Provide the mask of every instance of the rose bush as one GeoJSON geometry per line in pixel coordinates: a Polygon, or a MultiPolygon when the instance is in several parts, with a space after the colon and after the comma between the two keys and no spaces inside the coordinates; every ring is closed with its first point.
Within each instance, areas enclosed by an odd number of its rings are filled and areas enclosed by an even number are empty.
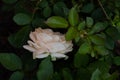
{"type": "Polygon", "coordinates": [[[28,43],[30,45],[24,45],[23,47],[28,50],[32,52],[33,52],[33,56],[34,60],[36,58],[44,58],[50,55],[52,58],[52,60],[56,60],[56,58],[67,58],[67,56],[65,54],[68,52],[72,51],[72,47],[73,47],[72,41],[66,41],[65,39],[65,35],[58,32],[54,32],[50,29],[46,29],[39,28],[35,29],[35,31],[30,33],[30,38],[32,41],[29,40],[28,43]]]}
{"type": "Polygon", "coordinates": [[[120,37],[120,0],[68,0],[12,0],[0,0],[0,10],[1,14],[0,21],[1,26],[0,29],[0,50],[0,79],[5,80],[120,80],[120,68],[119,70],[120,64],[120,41],[119,43],[120,37]],[[118,42],[116,46],[117,40],[118,42]]]}

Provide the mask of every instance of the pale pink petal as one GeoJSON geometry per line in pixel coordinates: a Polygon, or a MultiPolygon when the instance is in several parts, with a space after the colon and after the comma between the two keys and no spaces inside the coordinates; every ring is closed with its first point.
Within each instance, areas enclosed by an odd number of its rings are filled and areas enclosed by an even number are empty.
{"type": "Polygon", "coordinates": [[[53,62],[54,60],[55,62],[56,58],[63,58],[68,59],[68,56],[67,56],[63,54],[57,53],[53,53],[51,54],[50,54],[53,62]]]}
{"type": "Polygon", "coordinates": [[[37,39],[41,42],[41,41],[44,42],[48,42],[53,40],[52,36],[49,35],[44,33],[41,33],[37,35],[37,39]]]}
{"type": "Polygon", "coordinates": [[[35,51],[35,53],[39,55],[40,54],[44,54],[42,53],[48,52],[48,50],[44,48],[40,48],[40,49],[35,51]]]}
{"type": "Polygon", "coordinates": [[[42,33],[42,28],[38,27],[40,28],[35,29],[35,32],[40,33],[42,33]]]}
{"type": "Polygon", "coordinates": [[[25,45],[22,47],[30,51],[31,52],[37,51],[36,50],[36,49],[28,45],[25,45]]]}
{"type": "Polygon", "coordinates": [[[46,54],[42,54],[36,55],[36,58],[44,58],[50,55],[48,54],[50,53],[44,53],[46,54]]]}
{"type": "Polygon", "coordinates": [[[41,48],[38,44],[31,42],[33,41],[28,41],[28,44],[33,47],[37,49],[40,48],[41,48]]]}
{"type": "Polygon", "coordinates": [[[47,34],[52,35],[53,33],[54,32],[50,29],[44,29],[43,32],[47,34]]]}
{"type": "Polygon", "coordinates": [[[36,33],[35,32],[31,32],[30,35],[29,35],[31,40],[35,42],[36,42],[37,38],[36,37],[36,33]]]}
{"type": "Polygon", "coordinates": [[[52,42],[54,43],[49,43],[48,42],[47,47],[51,53],[58,52],[63,50],[66,49],[64,45],[62,43],[56,42],[52,42]]]}
{"type": "Polygon", "coordinates": [[[52,36],[53,40],[54,41],[60,41],[60,37],[58,35],[54,35],[52,36]]]}

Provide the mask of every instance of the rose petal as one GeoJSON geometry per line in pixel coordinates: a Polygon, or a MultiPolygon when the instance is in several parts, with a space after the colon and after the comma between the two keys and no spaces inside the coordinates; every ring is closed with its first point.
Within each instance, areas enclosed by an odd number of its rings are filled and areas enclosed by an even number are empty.
{"type": "Polygon", "coordinates": [[[37,41],[36,34],[35,32],[31,32],[29,36],[32,41],[36,42],[37,41]]]}
{"type": "Polygon", "coordinates": [[[68,59],[68,56],[64,55],[65,54],[56,53],[52,53],[51,55],[52,61],[55,61],[57,57],[58,58],[63,58],[68,59]]]}
{"type": "Polygon", "coordinates": [[[37,35],[37,39],[40,41],[47,42],[49,42],[53,40],[52,36],[49,35],[44,33],[41,33],[37,35]]]}
{"type": "Polygon", "coordinates": [[[51,53],[53,53],[61,51],[66,49],[64,45],[62,43],[56,42],[52,42],[54,43],[49,43],[48,42],[47,47],[51,53]]]}
{"type": "Polygon", "coordinates": [[[28,45],[25,45],[22,47],[30,51],[31,52],[37,51],[36,50],[36,49],[28,45]]]}
{"type": "Polygon", "coordinates": [[[50,55],[48,54],[50,53],[46,53],[37,55],[36,54],[36,58],[44,58],[50,55]]]}
{"type": "Polygon", "coordinates": [[[32,46],[37,49],[41,48],[38,44],[31,42],[33,41],[28,41],[28,43],[31,47],[32,46]]]}

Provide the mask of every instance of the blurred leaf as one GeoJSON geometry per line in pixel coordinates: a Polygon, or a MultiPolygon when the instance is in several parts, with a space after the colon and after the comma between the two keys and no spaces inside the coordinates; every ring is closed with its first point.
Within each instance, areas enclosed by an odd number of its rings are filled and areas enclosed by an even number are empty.
{"type": "Polygon", "coordinates": [[[48,18],[46,22],[47,25],[52,28],[67,28],[68,26],[68,21],[67,23],[66,19],[63,18],[58,16],[53,16],[49,18],[48,18]]]}
{"type": "Polygon", "coordinates": [[[56,71],[53,75],[53,79],[51,80],[61,80],[61,77],[59,73],[57,72],[56,71]]]}
{"type": "Polygon", "coordinates": [[[65,80],[73,80],[72,76],[69,69],[68,68],[64,68],[62,71],[64,79],[65,80]]]}
{"type": "Polygon", "coordinates": [[[91,54],[91,57],[95,57],[97,55],[93,49],[90,54],[91,54]]]}
{"type": "Polygon", "coordinates": [[[31,20],[31,17],[28,15],[24,13],[20,13],[16,14],[13,18],[14,22],[16,22],[16,24],[21,25],[25,25],[30,24],[31,20]]]}
{"type": "Polygon", "coordinates": [[[92,12],[93,8],[94,10],[94,7],[93,3],[89,3],[84,6],[83,7],[81,11],[85,13],[89,13],[92,12]]]}
{"type": "Polygon", "coordinates": [[[75,75],[76,77],[75,76],[76,79],[74,80],[90,80],[91,74],[92,73],[88,72],[90,71],[85,68],[80,68],[77,70],[77,74],[75,75]]]}
{"type": "MultiPolygon", "coordinates": [[[[96,20],[100,20],[104,18],[104,14],[101,8],[98,8],[96,9],[92,12],[91,17],[95,19],[96,20]]],[[[89,8],[88,7],[88,9],[89,9],[89,8]]]]}
{"type": "Polygon", "coordinates": [[[27,43],[28,36],[29,38],[29,33],[31,30],[30,26],[25,26],[27,27],[22,27],[22,29],[21,29],[15,34],[8,37],[8,40],[11,45],[17,48],[21,48],[26,41],[27,43]]]}
{"type": "Polygon", "coordinates": [[[68,17],[69,11],[70,10],[66,7],[63,7],[63,10],[65,17],[68,17]]]}
{"type": "Polygon", "coordinates": [[[14,71],[12,75],[11,75],[9,80],[23,80],[24,74],[24,73],[17,71],[15,73],[14,71]]]}
{"type": "Polygon", "coordinates": [[[3,2],[8,4],[12,4],[18,1],[19,0],[2,0],[3,2]]]}
{"type": "Polygon", "coordinates": [[[53,10],[55,14],[55,15],[59,16],[63,16],[63,17],[67,16],[69,11],[67,7],[66,8],[66,4],[63,2],[58,2],[53,6],[53,10]]]}
{"type": "Polygon", "coordinates": [[[97,35],[93,35],[89,37],[94,44],[99,45],[104,45],[105,43],[105,39],[97,35]]]}
{"type": "Polygon", "coordinates": [[[70,11],[68,17],[69,22],[71,26],[76,26],[78,24],[79,20],[79,16],[77,11],[75,7],[73,7],[70,11]]]}
{"type": "Polygon", "coordinates": [[[102,31],[103,30],[107,27],[107,23],[103,22],[97,22],[93,27],[90,33],[91,34],[102,31]]]}
{"type": "Polygon", "coordinates": [[[87,42],[84,42],[79,48],[78,53],[83,54],[85,54],[90,53],[91,49],[91,44],[87,42]]]}
{"type": "Polygon", "coordinates": [[[105,47],[111,50],[113,50],[115,44],[114,40],[110,39],[112,38],[108,36],[107,35],[105,43],[105,47]]]}
{"type": "Polygon", "coordinates": [[[42,0],[38,5],[39,7],[44,8],[48,6],[48,1],[46,0],[42,0]]]}
{"type": "Polygon", "coordinates": [[[116,40],[120,39],[120,35],[119,37],[120,34],[116,28],[115,27],[111,27],[107,29],[106,32],[112,39],[116,41],[116,40]]]}
{"type": "Polygon", "coordinates": [[[92,80],[101,80],[100,76],[101,74],[100,70],[98,69],[96,69],[93,73],[91,79],[92,80]]]}
{"type": "Polygon", "coordinates": [[[104,79],[106,80],[117,80],[118,76],[119,78],[119,73],[117,72],[112,73],[108,78],[104,79]]]}
{"type": "Polygon", "coordinates": [[[83,30],[85,27],[85,21],[81,21],[83,22],[80,22],[78,26],[78,30],[83,30]]]}
{"type": "Polygon", "coordinates": [[[44,8],[43,13],[44,17],[49,17],[51,15],[51,11],[52,12],[50,7],[48,6],[44,8]]]}
{"type": "Polygon", "coordinates": [[[38,61],[33,59],[33,55],[29,53],[25,53],[25,51],[23,55],[22,53],[21,59],[23,63],[24,67],[24,71],[27,71],[25,72],[30,71],[31,71],[37,68],[38,67],[37,62],[38,61]]]}
{"type": "Polygon", "coordinates": [[[48,80],[52,77],[53,73],[53,66],[51,60],[50,62],[50,57],[48,57],[42,61],[39,66],[39,71],[38,69],[37,76],[38,80],[48,80]]]}
{"type": "Polygon", "coordinates": [[[16,55],[12,53],[0,53],[0,61],[3,66],[7,69],[13,71],[17,70],[18,69],[22,69],[22,63],[19,57],[16,55]]]}
{"type": "Polygon", "coordinates": [[[70,27],[65,35],[66,40],[71,40],[75,38],[77,34],[77,30],[73,27],[70,27]],[[74,35],[73,36],[73,34],[74,34],[74,35]]]}
{"type": "Polygon", "coordinates": [[[37,28],[35,27],[46,25],[44,23],[44,19],[40,18],[38,16],[34,18],[32,22],[33,27],[34,27],[37,28]]]}
{"type": "Polygon", "coordinates": [[[86,19],[86,23],[87,27],[92,27],[92,26],[94,22],[92,18],[91,17],[87,17],[86,19]]]}
{"type": "Polygon", "coordinates": [[[89,61],[89,56],[85,54],[82,54],[76,53],[74,59],[74,66],[77,68],[81,68],[79,67],[85,66],[83,67],[87,66],[87,65],[89,61]]]}
{"type": "Polygon", "coordinates": [[[114,64],[117,64],[115,65],[120,66],[120,57],[118,56],[116,57],[114,57],[114,64]]]}
{"type": "Polygon", "coordinates": [[[94,72],[97,68],[103,73],[108,73],[110,68],[110,65],[107,63],[103,61],[94,61],[94,62],[89,64],[88,69],[90,72],[94,72]]]}
{"type": "Polygon", "coordinates": [[[97,51],[98,54],[104,56],[110,53],[109,52],[104,46],[94,46],[94,50],[97,51]]]}

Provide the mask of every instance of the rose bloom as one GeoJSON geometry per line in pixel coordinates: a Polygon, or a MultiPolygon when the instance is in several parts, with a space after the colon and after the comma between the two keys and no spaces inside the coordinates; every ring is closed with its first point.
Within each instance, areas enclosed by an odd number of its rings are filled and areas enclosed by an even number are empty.
{"type": "Polygon", "coordinates": [[[33,52],[33,59],[38,58],[44,58],[49,56],[50,55],[52,60],[56,60],[56,58],[63,58],[67,59],[69,57],[65,55],[66,53],[72,51],[72,47],[73,47],[72,41],[66,41],[65,39],[65,35],[58,32],[54,32],[50,29],[46,29],[39,28],[35,29],[35,31],[30,33],[30,35],[29,35],[31,40],[28,40],[28,45],[25,45],[22,47],[30,51],[31,52],[33,52]]]}

